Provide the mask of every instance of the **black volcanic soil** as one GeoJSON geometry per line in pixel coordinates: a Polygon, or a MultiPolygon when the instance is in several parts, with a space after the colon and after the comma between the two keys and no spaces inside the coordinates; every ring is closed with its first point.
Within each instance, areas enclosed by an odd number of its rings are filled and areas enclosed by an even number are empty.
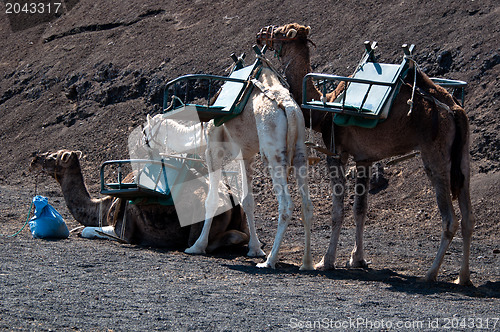
{"type": "MultiPolygon", "coordinates": [[[[64,148],[84,151],[82,167],[90,192],[97,198],[99,182],[98,167],[104,160],[128,158],[127,135],[145,120],[146,115],[159,112],[164,82],[187,73],[224,74],[233,52],[250,54],[256,33],[265,25],[297,22],[311,26],[313,70],[348,76],[362,55],[363,40],[379,41],[379,61],[400,63],[402,43],[416,43],[416,61],[429,75],[468,81],[465,107],[471,122],[472,202],[477,221],[472,247],[471,265],[473,288],[458,287],[451,283],[459,273],[462,239],[458,232],[440,270],[438,283],[428,284],[417,282],[433,261],[439,242],[441,225],[433,191],[418,157],[384,169],[388,187],[371,195],[364,243],[371,268],[364,270],[339,269],[327,272],[298,272],[304,241],[298,208],[283,245],[282,257],[275,271],[257,269],[254,265],[262,260],[246,258],[244,248],[218,252],[207,256],[190,256],[181,252],[131,246],[101,240],[89,241],[72,234],[68,240],[56,241],[34,240],[26,229],[15,237],[0,237],[0,330],[150,331],[155,330],[287,330],[310,326],[346,330],[430,330],[435,327],[468,330],[479,327],[499,330],[500,264],[499,224],[500,166],[500,5],[495,1],[364,1],[358,4],[351,1],[319,2],[313,4],[295,0],[278,4],[267,1],[170,1],[159,4],[154,1],[65,1],[58,14],[6,15],[6,0],[0,6],[0,234],[12,234],[23,226],[35,188],[35,179],[27,170],[32,154],[64,148]]],[[[315,208],[313,231],[313,253],[316,263],[327,248],[330,231],[330,208],[329,185],[322,171],[323,161],[311,171],[311,190],[315,208]]],[[[269,180],[259,174],[254,183],[258,191],[256,212],[258,232],[269,251],[276,229],[277,211],[269,180]]],[[[66,208],[59,188],[52,179],[38,178],[36,192],[45,196],[63,215],[70,229],[78,226],[66,208]]],[[[338,263],[341,267],[348,260],[355,232],[350,210],[353,190],[346,201],[346,224],[341,234],[338,263]]]]}

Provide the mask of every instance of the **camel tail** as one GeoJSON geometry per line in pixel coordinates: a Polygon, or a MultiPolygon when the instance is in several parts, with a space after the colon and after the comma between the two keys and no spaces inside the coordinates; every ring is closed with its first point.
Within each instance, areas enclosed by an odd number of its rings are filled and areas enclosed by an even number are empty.
{"type": "Polygon", "coordinates": [[[464,153],[469,153],[467,148],[469,139],[469,126],[468,119],[463,109],[459,108],[455,113],[455,124],[456,128],[455,137],[451,149],[451,167],[450,180],[452,197],[453,201],[457,198],[461,189],[464,185],[465,177],[462,170],[462,160],[465,158],[464,153]]]}
{"type": "Polygon", "coordinates": [[[286,107],[280,103],[279,107],[283,109],[285,113],[287,120],[287,135],[286,139],[287,149],[287,165],[290,166],[292,165],[293,158],[295,154],[296,143],[298,135],[297,128],[298,127],[297,120],[295,114],[291,112],[290,108],[286,107]]]}

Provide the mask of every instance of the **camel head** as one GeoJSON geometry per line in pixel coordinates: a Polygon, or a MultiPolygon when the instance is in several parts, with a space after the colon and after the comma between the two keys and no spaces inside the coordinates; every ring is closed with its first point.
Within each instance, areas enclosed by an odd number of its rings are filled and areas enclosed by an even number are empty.
{"type": "Polygon", "coordinates": [[[257,44],[260,46],[267,45],[269,50],[274,50],[279,57],[286,55],[287,48],[292,42],[301,43],[306,47],[308,42],[314,44],[308,37],[311,28],[308,26],[304,26],[297,23],[293,23],[280,26],[268,26],[261,29],[257,36],[257,44]]]}
{"type": "Polygon", "coordinates": [[[60,150],[54,153],[46,153],[34,156],[30,164],[29,168],[31,172],[39,172],[47,174],[51,176],[57,180],[64,176],[69,171],[76,171],[81,172],[80,168],[79,159],[83,153],[79,151],[60,150]]]}

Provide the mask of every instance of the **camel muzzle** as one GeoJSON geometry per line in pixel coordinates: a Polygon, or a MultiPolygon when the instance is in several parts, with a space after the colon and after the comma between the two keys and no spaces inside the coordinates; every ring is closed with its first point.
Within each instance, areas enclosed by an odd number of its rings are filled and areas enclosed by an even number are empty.
{"type": "Polygon", "coordinates": [[[275,31],[276,27],[275,25],[271,25],[269,26],[264,27],[257,33],[256,40],[258,45],[260,46],[267,45],[268,49],[272,51],[273,50],[274,50],[273,46],[273,42],[275,38],[275,31]]]}

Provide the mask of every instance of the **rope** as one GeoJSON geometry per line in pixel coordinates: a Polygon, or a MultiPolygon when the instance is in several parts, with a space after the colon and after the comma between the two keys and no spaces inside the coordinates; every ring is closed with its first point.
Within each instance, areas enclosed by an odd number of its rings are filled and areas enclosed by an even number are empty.
{"type": "MultiPolygon", "coordinates": [[[[126,215],[127,217],[127,211],[128,199],[127,201],[126,199],[124,208],[123,221],[122,226],[120,234],[120,239],[125,240],[125,236],[124,238],[126,225],[127,220],[126,215]]],[[[119,210],[119,205],[118,208],[119,210]]]]}
{"type": "Polygon", "coordinates": [[[415,70],[414,77],[414,81],[412,89],[412,93],[411,97],[407,102],[408,105],[410,105],[410,108],[407,114],[407,116],[409,116],[411,115],[414,103],[413,101],[416,88],[416,80],[417,76],[418,64],[413,59],[408,57],[408,60],[412,62],[413,62],[415,70]]]}
{"type": "Polygon", "coordinates": [[[0,234],[0,236],[7,237],[14,237],[21,233],[24,229],[28,223],[30,218],[32,208],[34,204],[33,202],[32,202],[29,209],[28,214],[26,221],[23,226],[22,226],[20,230],[19,230],[13,234],[8,235],[0,234]]]}
{"type": "MultiPolygon", "coordinates": [[[[29,208],[28,213],[26,220],[26,221],[22,227],[16,232],[12,234],[8,235],[0,234],[0,236],[11,238],[16,236],[22,232],[28,223],[30,219],[32,209],[34,204],[33,199],[32,201],[29,208]]],[[[36,175],[35,178],[35,197],[37,194],[37,185],[38,175],[36,175]]]]}

